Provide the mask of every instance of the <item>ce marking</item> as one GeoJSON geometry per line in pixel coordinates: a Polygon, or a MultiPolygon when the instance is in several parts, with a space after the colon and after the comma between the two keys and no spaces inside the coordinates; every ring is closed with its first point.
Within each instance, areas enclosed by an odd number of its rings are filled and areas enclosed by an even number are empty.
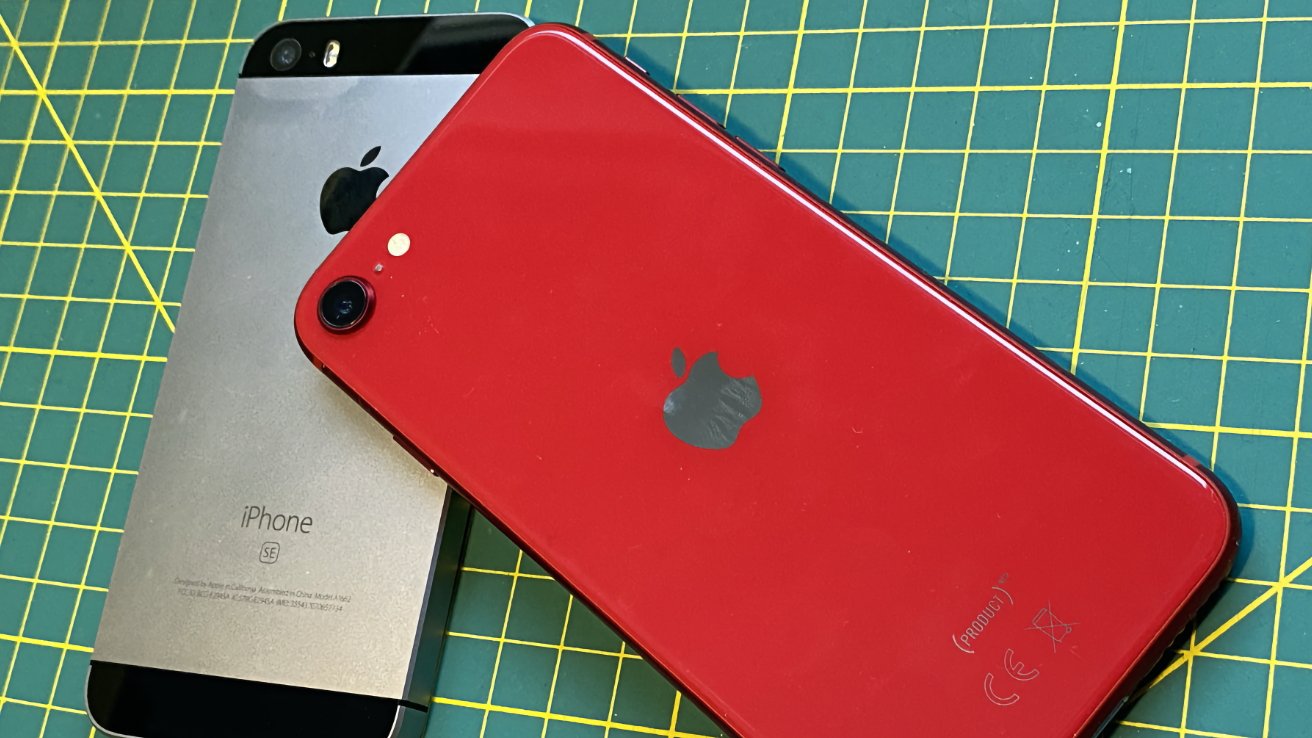
{"type": "MultiPolygon", "coordinates": [[[[1038,670],[1026,667],[1024,663],[1017,660],[1013,649],[1008,648],[1004,653],[1003,664],[1003,670],[1006,675],[1019,682],[1028,682],[1040,676],[1038,670]]],[[[983,683],[985,695],[993,703],[999,706],[1006,707],[1014,705],[1020,701],[1020,695],[1014,692],[1001,695],[995,687],[995,675],[990,672],[985,675],[983,683]]]]}

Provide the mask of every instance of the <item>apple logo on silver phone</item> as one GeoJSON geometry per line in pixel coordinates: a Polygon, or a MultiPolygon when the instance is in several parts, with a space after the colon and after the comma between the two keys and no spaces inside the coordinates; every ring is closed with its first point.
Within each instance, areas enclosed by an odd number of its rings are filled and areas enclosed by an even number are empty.
{"type": "Polygon", "coordinates": [[[320,213],[323,225],[330,234],[342,233],[350,229],[373,203],[383,182],[390,176],[383,168],[369,166],[379,155],[382,146],[376,146],[365,153],[360,163],[361,168],[343,167],[330,174],[322,187],[320,199],[320,213]]]}
{"type": "MultiPolygon", "coordinates": [[[[760,412],[762,402],[759,388],[754,377],[739,378],[728,376],[719,365],[717,354],[713,352],[699,357],[687,372],[686,379],[668,395],[664,402],[663,413],[666,426],[675,437],[688,444],[702,449],[726,449],[734,444],[743,426],[760,412]]],[[[687,360],[682,350],[676,347],[672,356],[672,366],[676,377],[684,377],[687,360]]]]}

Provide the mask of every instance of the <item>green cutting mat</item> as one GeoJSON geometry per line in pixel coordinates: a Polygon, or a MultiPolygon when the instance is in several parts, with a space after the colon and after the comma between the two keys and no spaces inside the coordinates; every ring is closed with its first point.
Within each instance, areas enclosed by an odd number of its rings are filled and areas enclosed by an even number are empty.
{"type": "MultiPolygon", "coordinates": [[[[1304,419],[1312,264],[1312,0],[802,0],[541,0],[508,2],[480,6],[580,23],[782,161],[789,171],[980,306],[1219,471],[1240,500],[1247,538],[1223,596],[1116,730],[1115,736],[1312,736],[1312,466],[1312,417],[1304,419]]],[[[0,0],[0,541],[0,737],[87,736],[80,690],[238,68],[250,37],[279,17],[469,10],[475,2],[373,1],[0,0]]],[[[715,735],[712,725],[500,534],[481,522],[472,536],[429,735],[558,738],[715,735]]]]}

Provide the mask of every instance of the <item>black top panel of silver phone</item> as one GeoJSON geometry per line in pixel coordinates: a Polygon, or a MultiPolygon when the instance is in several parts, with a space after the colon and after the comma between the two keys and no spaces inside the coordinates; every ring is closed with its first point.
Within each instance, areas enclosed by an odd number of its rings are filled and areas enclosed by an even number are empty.
{"type": "Polygon", "coordinates": [[[509,14],[468,14],[435,16],[405,16],[373,19],[365,24],[355,19],[290,21],[272,27],[255,40],[244,62],[241,77],[314,77],[400,75],[479,74],[510,39],[529,25],[525,19],[509,14]],[[335,58],[325,65],[325,56],[335,41],[335,58]]]}

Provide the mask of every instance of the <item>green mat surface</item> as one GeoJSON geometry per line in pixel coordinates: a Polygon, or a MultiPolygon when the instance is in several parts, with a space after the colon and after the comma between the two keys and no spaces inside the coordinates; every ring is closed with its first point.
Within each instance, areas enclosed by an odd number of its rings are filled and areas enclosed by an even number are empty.
{"type": "MultiPolygon", "coordinates": [[[[791,173],[957,290],[1217,470],[1240,499],[1246,537],[1237,566],[1218,601],[1174,654],[1162,679],[1115,725],[1114,736],[1312,736],[1312,457],[1312,415],[1304,416],[1312,266],[1312,0],[664,0],[538,0],[478,5],[581,24],[781,161],[791,173]]],[[[0,737],[88,736],[81,689],[238,68],[250,38],[279,17],[472,10],[475,2],[382,1],[0,0],[0,593],[0,737]]],[[[717,735],[713,725],[500,534],[480,520],[470,544],[428,735],[557,738],[717,735]]]]}

